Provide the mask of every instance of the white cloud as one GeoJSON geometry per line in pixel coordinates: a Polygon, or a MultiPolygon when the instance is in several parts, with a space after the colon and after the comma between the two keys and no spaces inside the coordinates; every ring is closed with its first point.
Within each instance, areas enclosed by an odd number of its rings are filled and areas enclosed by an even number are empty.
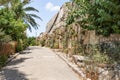
{"type": "Polygon", "coordinates": [[[48,2],[45,7],[47,10],[54,11],[58,11],[60,8],[60,6],[57,6],[53,4],[50,2],[48,2]]]}

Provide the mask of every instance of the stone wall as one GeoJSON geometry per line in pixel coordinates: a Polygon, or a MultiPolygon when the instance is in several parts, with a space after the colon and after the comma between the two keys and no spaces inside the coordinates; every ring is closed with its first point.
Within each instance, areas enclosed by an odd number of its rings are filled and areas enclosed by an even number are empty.
{"type": "Polygon", "coordinates": [[[8,55],[8,56],[15,53],[16,51],[17,42],[13,41],[6,43],[0,43],[0,55],[8,55]]]}

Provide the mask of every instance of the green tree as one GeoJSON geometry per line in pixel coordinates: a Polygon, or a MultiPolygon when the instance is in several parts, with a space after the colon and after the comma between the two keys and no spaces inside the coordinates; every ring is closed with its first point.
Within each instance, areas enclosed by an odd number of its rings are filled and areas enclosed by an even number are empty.
{"type": "Polygon", "coordinates": [[[24,21],[20,19],[16,20],[14,17],[14,12],[12,10],[8,10],[5,8],[4,8],[0,10],[0,19],[1,17],[0,23],[0,27],[6,34],[11,36],[13,41],[14,39],[16,41],[20,39],[22,35],[23,36],[25,33],[24,32],[27,28],[27,26],[24,22],[24,21]]]}
{"type": "Polygon", "coordinates": [[[15,13],[15,18],[17,19],[21,19],[30,27],[28,27],[31,32],[31,27],[34,27],[32,28],[37,29],[39,25],[36,23],[35,18],[42,20],[40,17],[32,13],[32,14],[28,12],[40,12],[38,10],[33,7],[28,6],[26,5],[30,4],[30,1],[28,0],[22,0],[24,1],[18,0],[13,0],[11,3],[11,8],[15,13]]]}
{"type": "Polygon", "coordinates": [[[25,32],[28,27],[31,31],[31,27],[34,27],[36,29],[38,28],[38,24],[36,22],[34,18],[42,19],[40,17],[34,14],[30,14],[27,12],[32,11],[37,11],[37,12],[39,11],[32,7],[25,7],[26,5],[30,3],[30,1],[28,0],[22,0],[24,1],[18,0],[11,0],[10,2],[6,0],[5,0],[6,2],[4,3],[9,4],[9,8],[8,5],[6,8],[6,6],[0,9],[0,20],[1,18],[0,23],[0,28],[4,30],[4,32],[12,37],[12,39],[17,41],[18,40],[24,35],[26,35],[25,32]]]}
{"type": "Polygon", "coordinates": [[[36,38],[34,37],[29,37],[28,40],[28,44],[31,46],[33,46],[37,45],[36,38]]]}
{"type": "Polygon", "coordinates": [[[82,27],[89,30],[95,30],[97,34],[101,34],[105,36],[107,36],[113,33],[117,33],[120,34],[120,14],[119,16],[120,12],[120,3],[119,5],[120,1],[118,0],[106,0],[108,1],[104,0],[72,0],[74,3],[74,8],[72,8],[71,15],[70,13],[67,20],[67,24],[71,24],[73,22],[78,22],[81,26],[82,27]]]}
{"type": "Polygon", "coordinates": [[[0,6],[7,4],[11,1],[13,0],[0,0],[0,6]]]}
{"type": "Polygon", "coordinates": [[[1,30],[0,33],[0,40],[2,43],[4,39],[8,39],[7,38],[7,37],[5,38],[4,38],[6,34],[8,36],[8,35],[10,36],[12,40],[17,41],[17,51],[21,51],[22,50],[28,46],[28,42],[27,44],[28,40],[26,34],[26,29],[29,28],[31,32],[31,27],[34,27],[32,28],[37,29],[39,25],[36,23],[35,18],[42,20],[40,17],[34,14],[29,13],[32,11],[35,12],[39,12],[38,10],[32,7],[27,6],[30,2],[30,0],[2,0],[2,1],[0,0],[0,6],[4,6],[0,8],[0,28],[2,31],[1,30]],[[3,31],[4,31],[5,34],[3,36],[2,32],[3,31]]]}
{"type": "Polygon", "coordinates": [[[4,31],[3,32],[0,28],[0,43],[3,42],[8,42],[12,39],[11,38],[10,36],[5,34],[4,31]]]}

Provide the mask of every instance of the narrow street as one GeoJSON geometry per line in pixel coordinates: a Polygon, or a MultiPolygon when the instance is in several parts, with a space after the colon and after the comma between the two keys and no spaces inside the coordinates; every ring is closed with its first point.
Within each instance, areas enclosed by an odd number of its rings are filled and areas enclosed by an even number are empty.
{"type": "Polygon", "coordinates": [[[76,73],[73,72],[71,68],[69,68],[67,64],[54,53],[54,52],[47,48],[35,47],[29,47],[28,49],[24,51],[18,56],[12,61],[5,66],[0,73],[0,80],[80,80],[76,73]]]}

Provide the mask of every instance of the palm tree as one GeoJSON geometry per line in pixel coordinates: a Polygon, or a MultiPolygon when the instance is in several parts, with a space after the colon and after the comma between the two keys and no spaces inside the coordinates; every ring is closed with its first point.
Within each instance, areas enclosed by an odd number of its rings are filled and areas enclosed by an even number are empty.
{"type": "Polygon", "coordinates": [[[5,4],[9,2],[10,1],[12,0],[0,0],[0,6],[5,4]]]}
{"type": "Polygon", "coordinates": [[[31,32],[32,30],[31,31],[32,26],[34,29],[38,29],[38,26],[40,26],[36,23],[35,18],[42,20],[40,17],[34,14],[27,13],[32,11],[36,12],[40,12],[38,10],[33,7],[26,6],[28,7],[25,6],[28,5],[30,2],[30,0],[22,0],[24,1],[18,0],[12,0],[11,3],[11,8],[15,13],[15,18],[18,19],[23,19],[24,21],[29,27],[28,27],[31,32]]]}

